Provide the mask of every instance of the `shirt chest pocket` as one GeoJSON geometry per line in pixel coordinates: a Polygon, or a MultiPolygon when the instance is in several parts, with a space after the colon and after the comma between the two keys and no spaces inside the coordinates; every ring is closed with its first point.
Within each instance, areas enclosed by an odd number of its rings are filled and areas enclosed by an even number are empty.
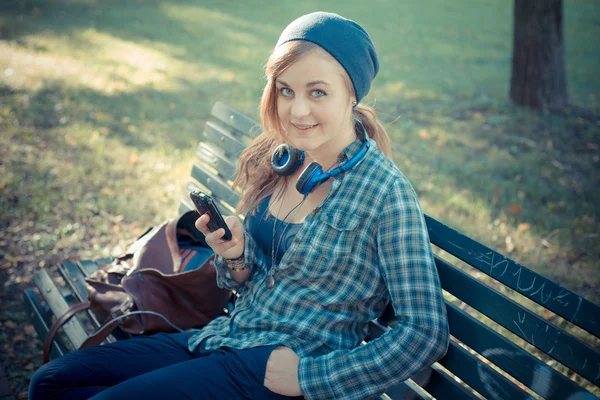
{"type": "Polygon", "coordinates": [[[351,214],[338,212],[334,213],[323,213],[319,215],[316,222],[315,233],[310,240],[310,245],[313,249],[318,251],[320,255],[328,258],[332,261],[336,262],[342,258],[350,256],[354,251],[360,251],[358,247],[357,238],[358,234],[359,218],[351,214]]]}

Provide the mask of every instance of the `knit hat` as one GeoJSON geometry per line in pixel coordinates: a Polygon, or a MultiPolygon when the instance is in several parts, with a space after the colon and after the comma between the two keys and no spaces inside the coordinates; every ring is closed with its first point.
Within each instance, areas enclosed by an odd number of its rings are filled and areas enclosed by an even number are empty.
{"type": "Polygon", "coordinates": [[[288,25],[282,33],[277,43],[276,47],[290,41],[303,40],[317,44],[333,56],[343,67],[352,81],[358,103],[369,91],[371,82],[377,74],[379,67],[378,58],[373,44],[367,32],[355,22],[333,13],[321,12],[314,12],[298,18],[288,25]]]}

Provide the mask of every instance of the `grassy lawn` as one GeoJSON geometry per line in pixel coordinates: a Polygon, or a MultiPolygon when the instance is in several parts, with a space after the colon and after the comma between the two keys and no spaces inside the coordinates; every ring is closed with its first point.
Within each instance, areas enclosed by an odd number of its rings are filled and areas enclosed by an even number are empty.
{"type": "MultiPolygon", "coordinates": [[[[352,4],[311,0],[301,2],[156,0],[14,0],[0,6],[0,270],[6,277],[3,290],[27,285],[33,272],[66,257],[91,258],[118,254],[147,227],[174,215],[194,159],[195,148],[213,103],[220,100],[258,119],[257,107],[264,83],[262,68],[281,30],[297,16],[319,9],[337,12],[361,23],[371,34],[381,57],[381,69],[365,102],[375,104],[393,139],[395,162],[411,180],[420,197],[424,211],[591,300],[600,304],[599,241],[600,195],[600,120],[543,115],[514,107],[508,100],[512,42],[512,2],[499,0],[450,2],[442,0],[416,1],[374,0],[352,4]]],[[[570,102],[600,116],[600,53],[594,39],[600,37],[600,3],[590,0],[565,1],[565,42],[570,102]]]]}

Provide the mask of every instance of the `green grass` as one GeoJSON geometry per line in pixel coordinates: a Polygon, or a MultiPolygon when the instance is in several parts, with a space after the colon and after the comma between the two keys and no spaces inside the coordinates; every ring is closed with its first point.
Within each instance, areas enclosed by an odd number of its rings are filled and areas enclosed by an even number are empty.
{"type": "MultiPolygon", "coordinates": [[[[370,32],[380,55],[381,69],[365,102],[375,105],[392,136],[396,162],[417,189],[424,211],[593,301],[600,304],[599,241],[600,167],[600,121],[544,115],[515,107],[508,101],[512,40],[512,2],[502,1],[412,1],[376,0],[343,4],[336,1],[271,2],[219,1],[16,0],[0,7],[0,218],[1,263],[18,281],[26,281],[34,269],[66,257],[92,257],[115,254],[147,227],[175,215],[194,157],[194,151],[213,102],[222,101],[257,119],[257,107],[264,83],[263,66],[281,30],[296,16],[319,9],[333,11],[358,21],[370,32]],[[507,237],[516,247],[507,249],[507,237]]],[[[565,1],[565,44],[569,94],[572,104],[600,114],[600,53],[592,40],[600,36],[600,4],[595,1],[565,1]]]]}

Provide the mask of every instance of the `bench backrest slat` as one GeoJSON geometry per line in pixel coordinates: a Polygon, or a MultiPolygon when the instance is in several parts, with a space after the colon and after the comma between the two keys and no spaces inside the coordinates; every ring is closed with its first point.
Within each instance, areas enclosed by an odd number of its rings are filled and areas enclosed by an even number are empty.
{"type": "Polygon", "coordinates": [[[241,137],[246,136],[254,137],[259,134],[261,130],[259,125],[255,121],[243,114],[220,102],[216,102],[211,111],[211,116],[226,125],[233,130],[233,133],[241,137]]]}
{"type": "Polygon", "coordinates": [[[544,320],[517,303],[436,256],[436,263],[442,284],[445,290],[536,347],[596,384],[600,384],[598,373],[600,362],[600,354],[596,351],[578,339],[544,320]],[[590,360],[582,365],[580,360],[590,360]]]}
{"type": "MultiPolygon", "coordinates": [[[[204,165],[200,163],[196,163],[193,167],[192,172],[192,177],[207,188],[210,189],[211,194],[215,202],[222,201],[230,205],[235,206],[239,200],[239,194],[232,190],[229,184],[204,165]]],[[[225,215],[225,210],[221,209],[220,211],[225,215]]]]}
{"type": "Polygon", "coordinates": [[[446,356],[438,362],[486,398],[499,398],[515,400],[520,399],[530,399],[531,397],[528,393],[518,387],[508,379],[460,346],[457,342],[451,340],[446,356]]]}
{"type": "Polygon", "coordinates": [[[600,307],[555,283],[457,231],[430,217],[426,216],[430,239],[433,244],[476,268],[530,299],[543,306],[599,338],[600,335],[600,324],[598,320],[600,313],[600,307]]]}
{"type": "Polygon", "coordinates": [[[200,142],[197,149],[196,154],[199,160],[206,164],[215,170],[220,177],[224,180],[229,180],[234,181],[236,165],[228,156],[217,148],[208,143],[200,142]]]}
{"type": "Polygon", "coordinates": [[[457,339],[507,373],[546,399],[551,400],[563,400],[576,393],[581,392],[581,388],[577,384],[535,357],[489,327],[448,301],[446,301],[451,334],[457,339]],[[544,385],[536,385],[535,381],[544,382],[544,385]]]}
{"type": "Polygon", "coordinates": [[[204,135],[208,140],[221,148],[226,155],[234,159],[239,156],[245,147],[245,143],[232,134],[225,128],[213,122],[208,121],[204,131],[204,135]]]}

